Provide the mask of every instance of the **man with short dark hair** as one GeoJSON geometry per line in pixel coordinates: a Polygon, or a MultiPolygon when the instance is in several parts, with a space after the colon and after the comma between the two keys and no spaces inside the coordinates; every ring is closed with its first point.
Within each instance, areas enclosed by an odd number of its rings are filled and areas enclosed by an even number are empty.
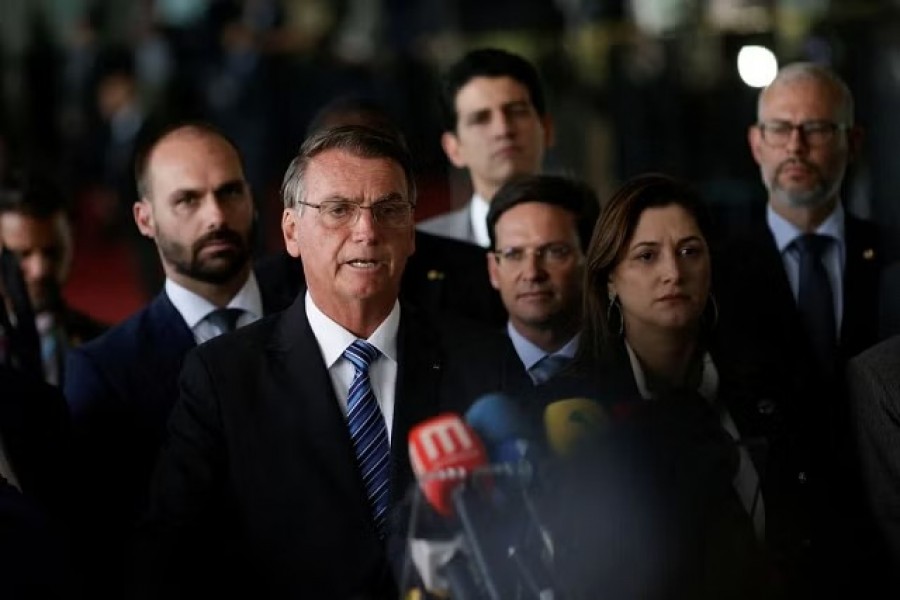
{"type": "Polygon", "coordinates": [[[45,381],[55,385],[61,385],[65,356],[69,349],[100,335],[107,327],[89,316],[68,306],[62,296],[62,289],[69,275],[73,252],[72,230],[61,193],[49,181],[26,176],[19,181],[3,187],[0,191],[0,242],[17,257],[35,316],[35,323],[40,339],[41,355],[45,381]]]}
{"type": "Polygon", "coordinates": [[[255,216],[252,194],[244,176],[241,159],[235,146],[217,130],[201,122],[172,125],[148,140],[136,155],[135,172],[139,199],[133,206],[134,219],[141,233],[154,241],[166,276],[165,287],[148,306],[97,339],[70,352],[67,362],[65,390],[79,444],[84,495],[90,502],[91,515],[97,519],[87,541],[103,556],[93,563],[98,580],[114,587],[122,573],[101,564],[106,560],[119,565],[132,527],[144,504],[153,464],[164,438],[166,421],[177,396],[177,379],[185,354],[197,344],[261,318],[269,307],[251,269],[251,233],[255,216]]]}
{"type": "Polygon", "coordinates": [[[413,424],[450,409],[461,413],[479,394],[504,388],[506,374],[516,368],[505,340],[446,319],[435,323],[398,301],[401,277],[414,245],[415,187],[408,153],[395,137],[365,127],[351,126],[323,130],[308,138],[288,168],[282,188],[284,203],[282,226],[287,252],[301,260],[307,287],[287,310],[195,349],[186,360],[181,382],[181,396],[170,421],[170,440],[160,455],[136,565],[142,573],[140,582],[149,597],[240,595],[280,598],[397,598],[398,592],[388,561],[397,526],[387,515],[414,483],[407,448],[407,435],[413,424]]]}
{"type": "Polygon", "coordinates": [[[552,120],[547,111],[540,79],[534,66],[520,56],[500,49],[486,48],[469,52],[449,69],[442,80],[441,102],[444,119],[441,143],[448,158],[455,167],[468,169],[475,195],[463,208],[423,221],[418,227],[424,231],[488,247],[489,241],[485,220],[491,200],[498,189],[511,178],[518,175],[534,174],[540,171],[545,149],[552,144],[553,134],[552,120]]]}
{"type": "Polygon", "coordinates": [[[584,183],[558,176],[536,175],[515,179],[503,186],[494,197],[487,218],[492,250],[487,255],[487,265],[492,285],[498,290],[509,315],[508,334],[529,376],[535,384],[544,383],[563,369],[575,357],[581,323],[581,301],[585,252],[599,214],[599,202],[592,190],[584,183]]]}

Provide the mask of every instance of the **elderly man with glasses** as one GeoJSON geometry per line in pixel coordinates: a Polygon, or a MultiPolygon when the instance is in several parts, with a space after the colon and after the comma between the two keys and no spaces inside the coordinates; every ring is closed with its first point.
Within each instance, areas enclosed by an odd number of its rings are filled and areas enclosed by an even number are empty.
{"type": "Polygon", "coordinates": [[[414,482],[406,442],[413,425],[445,411],[463,412],[479,394],[507,389],[507,374],[517,375],[515,359],[502,336],[471,329],[448,318],[433,322],[398,300],[402,272],[414,248],[415,193],[410,155],[396,138],[358,125],[323,130],[307,138],[283,179],[283,237],[290,256],[301,258],[307,287],[285,311],[199,348],[187,357],[181,380],[181,396],[170,421],[170,440],[160,455],[137,560],[141,597],[370,598],[398,598],[397,581],[389,567],[403,523],[389,517],[414,482]]]}
{"type": "Polygon", "coordinates": [[[840,588],[858,575],[875,562],[867,554],[864,511],[859,500],[843,377],[846,361],[877,341],[877,293],[881,259],[874,225],[851,215],[841,204],[841,189],[847,167],[860,153],[863,132],[854,120],[854,98],[846,85],[832,70],[809,62],[786,65],[759,95],[756,122],[748,128],[748,142],[769,197],[764,212],[741,233],[729,232],[714,281],[721,308],[720,332],[723,347],[757,368],[744,374],[762,400],[757,406],[729,407],[755,415],[768,441],[769,469],[762,486],[767,499],[767,539],[794,593],[806,593],[818,583],[830,595],[859,595],[859,591],[840,588]]]}

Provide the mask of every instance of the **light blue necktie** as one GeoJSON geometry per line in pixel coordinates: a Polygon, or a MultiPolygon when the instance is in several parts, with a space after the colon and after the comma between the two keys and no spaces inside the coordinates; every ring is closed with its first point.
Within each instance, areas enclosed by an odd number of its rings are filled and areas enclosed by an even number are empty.
{"type": "Polygon", "coordinates": [[[563,355],[553,354],[548,354],[542,358],[529,369],[529,374],[536,385],[544,383],[552,378],[570,364],[572,360],[571,358],[563,355]]]}
{"type": "Polygon", "coordinates": [[[364,340],[357,340],[344,351],[343,356],[355,366],[355,374],[349,390],[348,399],[348,421],[351,437],[362,477],[373,511],[376,528],[380,536],[384,538],[389,496],[389,458],[390,450],[385,422],[371,386],[369,375],[369,365],[380,354],[379,350],[364,340]]]}

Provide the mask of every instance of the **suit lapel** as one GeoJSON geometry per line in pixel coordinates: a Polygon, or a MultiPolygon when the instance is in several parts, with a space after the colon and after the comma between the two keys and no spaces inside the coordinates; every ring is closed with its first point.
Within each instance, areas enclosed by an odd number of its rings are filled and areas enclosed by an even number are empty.
{"type": "Polygon", "coordinates": [[[304,294],[300,294],[282,316],[271,344],[268,349],[271,359],[273,380],[280,383],[287,409],[302,429],[297,434],[321,467],[321,476],[332,481],[339,493],[349,501],[359,503],[358,507],[370,513],[366,492],[356,466],[356,459],[345,418],[341,411],[334,393],[332,381],[322,358],[320,349],[307,319],[304,294]]]}
{"type": "Polygon", "coordinates": [[[400,320],[397,383],[391,441],[391,493],[392,503],[403,498],[414,478],[409,461],[407,439],[410,427],[437,414],[440,406],[439,392],[442,364],[436,332],[420,319],[411,308],[403,307],[400,320]]]}

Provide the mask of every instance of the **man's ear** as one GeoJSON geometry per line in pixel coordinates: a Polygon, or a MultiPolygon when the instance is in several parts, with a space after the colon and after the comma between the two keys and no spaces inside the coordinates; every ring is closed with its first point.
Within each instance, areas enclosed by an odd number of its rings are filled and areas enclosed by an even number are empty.
{"type": "Polygon", "coordinates": [[[299,220],[300,216],[297,210],[292,208],[285,208],[282,217],[282,230],[285,248],[289,255],[295,258],[300,258],[299,229],[299,220]]]}
{"type": "Polygon", "coordinates": [[[153,215],[152,207],[149,201],[144,198],[134,203],[133,208],[133,216],[140,233],[146,237],[153,239],[155,238],[155,223],[153,215]]]}
{"type": "Polygon", "coordinates": [[[488,251],[485,255],[487,262],[487,266],[490,282],[493,288],[499,291],[500,287],[499,278],[499,268],[496,260],[496,256],[488,251]]]}
{"type": "Polygon", "coordinates": [[[548,114],[540,118],[544,134],[544,148],[552,148],[555,144],[555,135],[556,131],[554,122],[551,116],[548,114]]]}
{"type": "Polygon", "coordinates": [[[751,150],[752,155],[757,164],[761,164],[760,147],[763,142],[761,132],[757,125],[752,125],[748,127],[747,136],[748,144],[751,150]]]}
{"type": "Polygon", "coordinates": [[[449,161],[456,167],[461,169],[467,166],[465,159],[461,150],[459,140],[455,133],[447,131],[441,135],[441,145],[449,161]]]}
{"type": "Polygon", "coordinates": [[[848,161],[851,162],[855,161],[862,151],[862,147],[865,136],[865,131],[861,126],[855,125],[848,130],[848,161]]]}

